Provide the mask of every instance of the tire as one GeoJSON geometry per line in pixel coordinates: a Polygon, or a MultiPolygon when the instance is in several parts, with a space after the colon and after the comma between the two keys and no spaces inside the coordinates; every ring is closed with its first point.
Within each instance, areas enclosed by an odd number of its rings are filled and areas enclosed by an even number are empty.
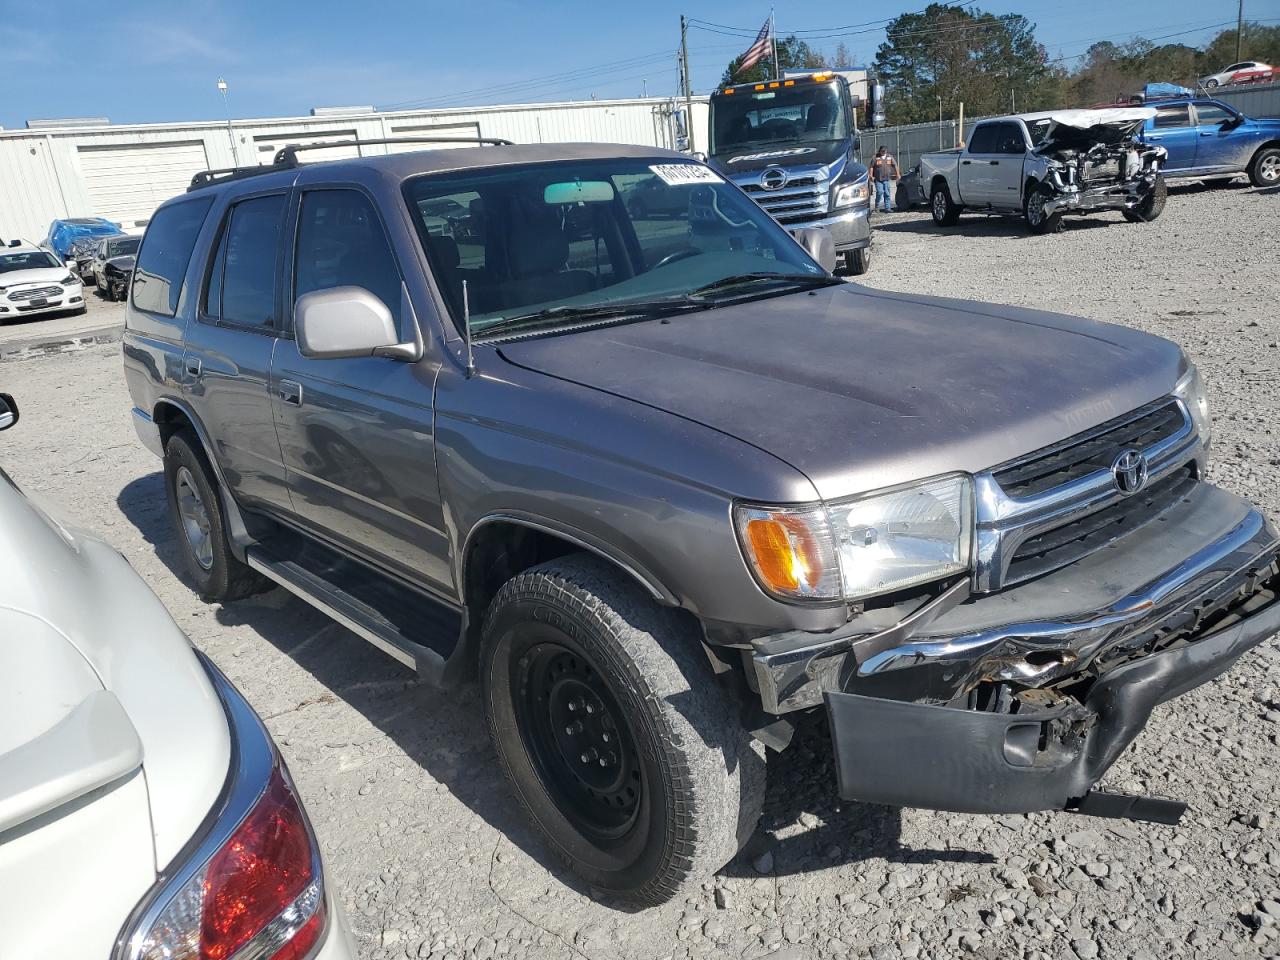
{"type": "Polygon", "coordinates": [[[952,226],[958,222],[961,209],[950,197],[949,188],[941,183],[934,186],[930,196],[930,209],[935,224],[939,226],[952,226]]]}
{"type": "Polygon", "coordinates": [[[1054,196],[1052,189],[1044,183],[1040,183],[1027,193],[1024,203],[1024,219],[1032,233],[1045,234],[1061,232],[1064,227],[1062,211],[1046,215],[1043,204],[1054,196]]]}
{"type": "Polygon", "coordinates": [[[1254,186],[1261,187],[1271,187],[1280,185],[1280,148],[1274,147],[1268,147],[1259,151],[1253,159],[1249,167],[1249,177],[1254,186]]]}
{"type": "Polygon", "coordinates": [[[906,211],[911,209],[913,205],[910,193],[905,185],[899,183],[896,189],[894,199],[894,204],[895,210],[902,211],[906,211]]]}
{"type": "Polygon", "coordinates": [[[246,597],[270,588],[271,583],[234,557],[226,536],[224,518],[216,480],[197,439],[189,430],[180,430],[170,437],[165,447],[164,468],[165,487],[178,543],[188,571],[202,599],[212,602],[225,602],[246,597]],[[187,527],[193,523],[202,528],[207,540],[198,542],[187,527]],[[202,509],[204,516],[203,524],[196,519],[202,509]]]}
{"type": "Polygon", "coordinates": [[[500,589],[485,617],[480,656],[480,677],[485,716],[495,751],[518,800],[551,847],[593,890],[649,907],[671,900],[727,863],[750,837],[760,816],[765,784],[763,750],[742,728],[737,701],[712,674],[697,633],[674,611],[661,607],[600,559],[579,553],[520,572],[500,589]]]}
{"type": "Polygon", "coordinates": [[[1216,79],[1212,78],[1206,80],[1205,85],[1206,89],[1212,89],[1217,87],[1219,83],[1216,79]]]}
{"type": "Polygon", "coordinates": [[[855,276],[865,275],[869,270],[871,262],[871,252],[868,246],[850,251],[843,255],[845,272],[855,276]]]}
{"type": "Polygon", "coordinates": [[[1139,204],[1132,208],[1122,211],[1126,221],[1137,223],[1153,221],[1160,216],[1167,202],[1168,190],[1164,177],[1157,177],[1154,187],[1139,204]]]}

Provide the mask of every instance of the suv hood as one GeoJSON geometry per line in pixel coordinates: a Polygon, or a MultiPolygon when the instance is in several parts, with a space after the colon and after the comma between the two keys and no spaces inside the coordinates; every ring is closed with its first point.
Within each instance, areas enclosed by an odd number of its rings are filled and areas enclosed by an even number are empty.
{"type": "Polygon", "coordinates": [[[0,289],[8,289],[25,285],[37,284],[44,285],[57,285],[62,279],[68,275],[68,268],[63,266],[54,268],[39,268],[7,272],[0,275],[0,289]]]}
{"type": "Polygon", "coordinates": [[[776,455],[807,475],[825,500],[955,471],[977,472],[1078,433],[1171,392],[1184,366],[1181,350],[1171,342],[1123,327],[1021,308],[872,291],[853,284],[842,285],[653,321],[504,343],[501,355],[520,366],[627,398],[713,428],[776,455]]]}

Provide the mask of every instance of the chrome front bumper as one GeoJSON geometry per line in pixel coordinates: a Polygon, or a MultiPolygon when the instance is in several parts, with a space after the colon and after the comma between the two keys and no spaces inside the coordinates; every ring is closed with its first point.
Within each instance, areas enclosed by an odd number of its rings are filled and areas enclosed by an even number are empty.
{"type": "Polygon", "coordinates": [[[855,207],[837,215],[810,222],[800,223],[790,223],[786,225],[789,229],[799,227],[825,227],[831,232],[837,251],[842,252],[869,246],[871,238],[869,205],[855,207]]]}
{"type": "Polygon", "coordinates": [[[1203,482],[1162,517],[1106,548],[1054,573],[997,593],[971,597],[966,583],[958,584],[905,620],[873,630],[855,621],[826,635],[795,631],[754,640],[751,662],[764,709],[775,714],[815,706],[829,693],[850,693],[911,703],[948,704],[963,697],[980,684],[1006,682],[1035,689],[1104,663],[1138,657],[1153,637],[1190,631],[1193,646],[1200,620],[1277,573],[1280,536],[1250,503],[1203,482]]]}

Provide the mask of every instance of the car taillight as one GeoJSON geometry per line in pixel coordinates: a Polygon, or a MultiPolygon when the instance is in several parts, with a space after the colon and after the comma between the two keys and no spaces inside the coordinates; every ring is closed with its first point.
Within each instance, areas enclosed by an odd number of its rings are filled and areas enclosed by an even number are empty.
{"type": "Polygon", "coordinates": [[[148,930],[135,933],[132,956],[142,960],[230,960],[241,955],[259,960],[302,960],[323,935],[326,921],[320,865],[306,817],[282,767],[276,766],[261,798],[201,870],[196,871],[159,914],[148,930]]]}

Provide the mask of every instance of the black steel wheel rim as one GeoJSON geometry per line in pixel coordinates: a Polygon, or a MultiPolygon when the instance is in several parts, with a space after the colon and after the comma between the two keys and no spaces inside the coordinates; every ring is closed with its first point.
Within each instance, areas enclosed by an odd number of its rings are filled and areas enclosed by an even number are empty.
{"type": "Polygon", "coordinates": [[[634,739],[616,700],[598,670],[580,652],[553,641],[536,642],[519,651],[511,673],[512,691],[517,723],[534,771],[556,804],[582,834],[596,844],[606,844],[624,837],[636,822],[641,805],[643,774],[634,739]]]}

